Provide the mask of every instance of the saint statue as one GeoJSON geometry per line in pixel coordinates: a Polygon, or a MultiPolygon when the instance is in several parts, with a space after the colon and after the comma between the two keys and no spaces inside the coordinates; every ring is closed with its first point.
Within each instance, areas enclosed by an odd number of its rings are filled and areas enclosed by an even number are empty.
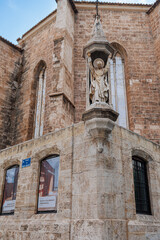
{"type": "Polygon", "coordinates": [[[99,102],[103,102],[107,103],[109,99],[109,88],[107,80],[107,73],[109,69],[109,60],[106,65],[107,66],[104,66],[105,64],[103,60],[104,59],[99,58],[95,59],[92,66],[92,60],[90,56],[90,54],[88,54],[88,62],[91,73],[91,78],[90,91],[89,96],[92,103],[99,102]]]}

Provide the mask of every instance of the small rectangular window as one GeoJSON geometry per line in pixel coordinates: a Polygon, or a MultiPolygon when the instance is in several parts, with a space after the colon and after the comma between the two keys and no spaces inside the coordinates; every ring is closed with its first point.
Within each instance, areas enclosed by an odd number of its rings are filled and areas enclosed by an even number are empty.
{"type": "Polygon", "coordinates": [[[135,196],[136,208],[136,212],[142,214],[151,214],[150,202],[149,191],[148,180],[147,173],[147,169],[146,162],[137,157],[134,156],[132,161],[133,163],[134,184],[135,196]]]}
{"type": "Polygon", "coordinates": [[[20,166],[16,165],[12,167],[8,169],[7,168],[6,174],[4,188],[3,196],[2,209],[1,213],[4,214],[14,214],[16,199],[17,186],[18,180],[19,167],[20,166]]]}
{"type": "Polygon", "coordinates": [[[59,171],[59,156],[50,156],[41,162],[40,176],[39,185],[38,207],[38,213],[52,212],[56,212],[57,210],[57,205],[58,191],[59,171]]]}

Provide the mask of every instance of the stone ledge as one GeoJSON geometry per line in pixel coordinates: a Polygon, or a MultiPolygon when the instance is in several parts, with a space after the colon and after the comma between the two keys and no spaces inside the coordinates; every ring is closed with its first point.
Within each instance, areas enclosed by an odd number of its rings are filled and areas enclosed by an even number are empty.
{"type": "Polygon", "coordinates": [[[109,106],[108,104],[105,104],[105,107],[101,106],[101,107],[96,106],[96,105],[92,108],[88,110],[84,113],[83,112],[82,119],[83,121],[87,121],[94,118],[107,118],[115,122],[117,119],[119,115],[119,114],[110,107],[109,106]]]}
{"type": "Polygon", "coordinates": [[[65,93],[61,92],[56,92],[48,95],[50,96],[48,97],[52,97],[50,98],[55,97],[63,96],[63,98],[64,98],[71,104],[74,109],[75,107],[75,106],[71,101],[66,95],[65,93]]]}
{"type": "Polygon", "coordinates": [[[83,112],[82,118],[85,123],[85,128],[87,132],[91,135],[93,139],[96,139],[97,145],[97,149],[99,153],[102,153],[103,152],[104,144],[104,140],[109,138],[109,136],[111,133],[115,125],[115,121],[117,120],[119,114],[115,111],[113,110],[111,106],[105,103],[95,102],[95,103],[91,105],[89,109],[84,113],[83,112]]]}

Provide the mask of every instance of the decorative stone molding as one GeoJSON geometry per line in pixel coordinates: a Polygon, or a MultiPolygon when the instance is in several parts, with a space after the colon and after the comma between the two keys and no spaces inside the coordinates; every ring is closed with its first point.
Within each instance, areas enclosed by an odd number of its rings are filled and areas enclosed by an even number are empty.
{"type": "Polygon", "coordinates": [[[82,116],[82,120],[86,122],[88,120],[95,118],[108,118],[115,122],[117,119],[119,115],[116,111],[113,110],[111,106],[105,103],[101,103],[97,102],[98,103],[95,103],[91,105],[90,106],[87,111],[84,112],[82,116]]]}
{"type": "Polygon", "coordinates": [[[95,119],[88,120],[85,125],[85,126],[89,133],[93,138],[97,140],[97,149],[99,153],[102,153],[103,151],[104,143],[104,139],[108,138],[109,135],[112,131],[114,127],[114,122],[108,119],[100,118],[93,118],[95,119]]]}
{"type": "Polygon", "coordinates": [[[86,45],[83,49],[83,57],[86,58],[87,58],[88,53],[93,53],[97,51],[100,52],[104,53],[107,57],[111,54],[112,56],[113,57],[115,50],[107,40],[103,30],[101,22],[99,16],[96,16],[95,22],[94,25],[92,32],[92,38],[88,41],[86,45]]]}
{"type": "Polygon", "coordinates": [[[35,162],[39,162],[46,158],[47,157],[51,155],[58,154],[56,155],[60,155],[61,151],[55,144],[54,146],[53,146],[46,148],[46,147],[40,151],[38,150],[39,151],[35,153],[33,157],[32,155],[32,163],[35,162]]]}
{"type": "Polygon", "coordinates": [[[112,109],[108,104],[96,103],[92,105],[91,105],[90,109],[85,112],[82,117],[82,118],[85,123],[85,127],[87,132],[96,140],[97,144],[97,149],[99,153],[102,153],[103,152],[104,144],[104,140],[108,138],[112,131],[115,125],[115,121],[117,120],[119,114],[112,109]]]}
{"type": "Polygon", "coordinates": [[[99,15],[96,15],[95,21],[92,32],[92,36],[91,38],[84,47],[83,50],[83,57],[86,59],[88,68],[87,85],[89,90],[87,94],[88,94],[87,98],[87,106],[96,102],[101,102],[108,103],[110,102],[109,89],[109,78],[108,80],[109,73],[108,75],[109,69],[109,58],[113,58],[115,51],[115,50],[107,40],[103,30],[99,15]]]}
{"type": "Polygon", "coordinates": [[[20,160],[16,158],[11,158],[3,162],[0,166],[3,170],[4,169],[5,172],[8,168],[13,166],[17,164],[18,165],[21,167],[21,160],[20,160]]]}
{"type": "Polygon", "coordinates": [[[147,149],[137,148],[133,148],[132,151],[132,156],[137,156],[142,158],[146,161],[148,162],[152,162],[154,159],[154,157],[150,155],[151,154],[147,152],[147,149]]]}

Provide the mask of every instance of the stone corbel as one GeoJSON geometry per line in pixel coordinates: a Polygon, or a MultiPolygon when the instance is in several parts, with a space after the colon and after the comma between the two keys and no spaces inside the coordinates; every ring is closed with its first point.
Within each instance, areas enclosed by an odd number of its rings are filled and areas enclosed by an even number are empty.
{"type": "Polygon", "coordinates": [[[104,141],[108,139],[115,125],[115,123],[109,119],[101,118],[96,118],[89,120],[85,122],[85,127],[87,131],[96,141],[97,145],[97,149],[99,153],[102,153],[103,151],[104,145],[104,141]]]}
{"type": "Polygon", "coordinates": [[[84,113],[82,119],[83,119],[85,123],[85,127],[86,131],[90,134],[92,138],[96,140],[97,145],[97,149],[99,153],[102,153],[103,151],[104,145],[104,141],[108,139],[115,125],[115,121],[117,120],[119,114],[111,108],[108,104],[96,103],[90,106],[92,107],[84,113]]]}

